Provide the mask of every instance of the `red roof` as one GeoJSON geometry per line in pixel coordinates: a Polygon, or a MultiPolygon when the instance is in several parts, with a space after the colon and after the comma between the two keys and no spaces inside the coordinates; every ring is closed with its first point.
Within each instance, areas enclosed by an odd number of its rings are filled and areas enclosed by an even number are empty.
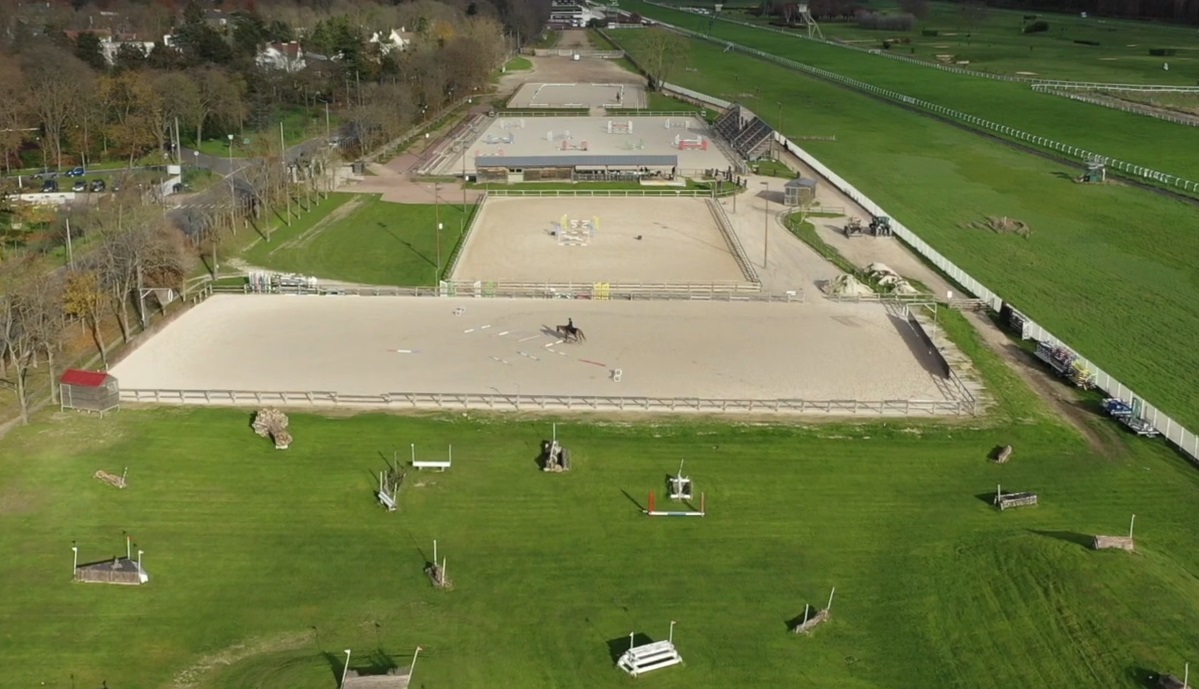
{"type": "Polygon", "coordinates": [[[61,377],[60,382],[65,385],[71,385],[85,387],[101,387],[109,377],[107,373],[95,371],[89,371],[77,369],[68,369],[61,377]]]}

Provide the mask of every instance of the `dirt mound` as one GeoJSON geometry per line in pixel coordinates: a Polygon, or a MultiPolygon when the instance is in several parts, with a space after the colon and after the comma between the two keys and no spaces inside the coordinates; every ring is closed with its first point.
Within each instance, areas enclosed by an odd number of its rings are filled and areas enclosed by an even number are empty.
{"type": "Polygon", "coordinates": [[[873,293],[870,287],[857,280],[853,275],[847,274],[842,274],[828,281],[823,288],[826,294],[833,296],[862,296],[869,295],[873,293]]]}

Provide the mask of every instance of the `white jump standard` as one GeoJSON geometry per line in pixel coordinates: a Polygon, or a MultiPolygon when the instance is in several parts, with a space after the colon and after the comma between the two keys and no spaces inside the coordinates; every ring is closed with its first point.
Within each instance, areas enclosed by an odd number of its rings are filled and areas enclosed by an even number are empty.
{"type": "Polygon", "coordinates": [[[634,646],[635,633],[630,633],[630,648],[620,658],[617,662],[617,667],[636,677],[644,673],[678,664],[682,664],[683,660],[673,645],[673,629],[676,623],[672,620],[668,640],[655,642],[638,646],[634,646]]]}
{"type": "Polygon", "coordinates": [[[570,471],[570,451],[559,443],[556,436],[556,422],[553,427],[551,440],[542,440],[542,468],[543,472],[561,473],[570,471]]]}
{"type": "Polygon", "coordinates": [[[685,460],[681,460],[678,472],[675,476],[668,478],[669,496],[671,500],[688,500],[692,499],[692,482],[690,478],[682,474],[683,465],[685,460]]]}
{"type": "Polygon", "coordinates": [[[606,124],[606,131],[610,134],[633,134],[633,124],[632,120],[623,121],[623,122],[609,120],[606,124]]]}
{"type": "Polygon", "coordinates": [[[451,468],[452,458],[452,445],[448,446],[447,456],[447,460],[417,460],[415,450],[415,444],[411,444],[411,466],[418,470],[429,468],[436,469],[443,472],[447,469],[451,468]]]}

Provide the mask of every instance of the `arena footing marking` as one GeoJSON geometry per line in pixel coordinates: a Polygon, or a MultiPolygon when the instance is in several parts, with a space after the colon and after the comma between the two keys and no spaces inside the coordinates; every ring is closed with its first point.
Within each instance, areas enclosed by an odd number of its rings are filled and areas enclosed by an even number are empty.
{"type": "Polygon", "coordinates": [[[561,356],[569,356],[566,352],[558,351],[555,352],[561,356]]]}
{"type": "Polygon", "coordinates": [[[387,351],[394,353],[409,354],[416,354],[420,352],[418,350],[402,349],[388,349],[387,351]]]}
{"type": "Polygon", "coordinates": [[[602,367],[607,368],[606,364],[589,360],[579,359],[578,361],[582,363],[590,364],[602,367]]]}
{"type": "Polygon", "coordinates": [[[503,331],[501,332],[500,332],[496,335],[501,337],[510,334],[510,331],[503,331]]]}
{"type": "Polygon", "coordinates": [[[535,339],[537,339],[541,336],[537,335],[532,335],[534,336],[528,336],[517,341],[519,342],[523,342],[535,339]]]}
{"type": "Polygon", "coordinates": [[[492,327],[490,324],[488,324],[486,325],[480,326],[479,330],[484,330],[488,329],[492,327]]]}
{"type": "Polygon", "coordinates": [[[529,358],[535,361],[540,361],[540,358],[538,357],[522,351],[521,351],[517,353],[524,357],[529,358]]]}
{"type": "Polygon", "coordinates": [[[464,334],[468,334],[473,332],[476,330],[473,328],[463,330],[464,334]]]}
{"type": "Polygon", "coordinates": [[[558,344],[563,344],[565,340],[557,340],[557,341],[545,344],[543,347],[548,348],[552,347],[558,344]]]}

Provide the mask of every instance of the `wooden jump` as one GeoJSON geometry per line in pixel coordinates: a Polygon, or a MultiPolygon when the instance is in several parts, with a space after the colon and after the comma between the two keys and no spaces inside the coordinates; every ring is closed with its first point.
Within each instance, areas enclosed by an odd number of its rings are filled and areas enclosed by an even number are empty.
{"type": "Polygon", "coordinates": [[[1038,497],[1036,493],[1026,492],[1021,492],[1004,494],[999,486],[997,486],[997,492],[992,503],[1002,511],[1011,508],[1031,506],[1036,506],[1038,503],[1038,497]]]}

